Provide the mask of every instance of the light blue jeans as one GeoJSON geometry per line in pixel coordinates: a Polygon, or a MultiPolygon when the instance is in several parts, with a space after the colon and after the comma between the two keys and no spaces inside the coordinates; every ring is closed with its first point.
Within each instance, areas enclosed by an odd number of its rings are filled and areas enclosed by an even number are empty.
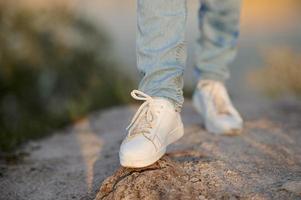
{"type": "MultiPolygon", "coordinates": [[[[187,10],[186,0],[137,0],[137,39],[136,43],[137,61],[137,66],[143,77],[139,85],[140,90],[151,96],[162,97],[168,98],[174,102],[176,107],[180,109],[184,101],[183,94],[183,77],[186,61],[186,43],[185,39],[187,10]]],[[[200,37],[196,43],[195,48],[195,69],[199,79],[213,79],[223,81],[229,78],[229,73],[228,66],[235,58],[237,42],[239,31],[239,20],[240,16],[241,0],[201,0],[201,5],[199,11],[199,19],[200,37]]]]}

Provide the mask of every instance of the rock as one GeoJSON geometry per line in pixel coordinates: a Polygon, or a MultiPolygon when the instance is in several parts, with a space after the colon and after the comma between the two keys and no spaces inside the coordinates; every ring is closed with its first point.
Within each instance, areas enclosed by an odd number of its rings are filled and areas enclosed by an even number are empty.
{"type": "Polygon", "coordinates": [[[95,200],[119,200],[123,199],[138,200],[151,200],[162,199],[166,200],[179,199],[187,199],[191,200],[198,199],[198,195],[193,188],[192,183],[187,181],[187,175],[180,164],[176,162],[171,160],[168,156],[164,156],[161,160],[151,166],[139,169],[122,168],[118,169],[116,173],[112,176],[106,179],[101,186],[95,200]]]}
{"type": "Polygon", "coordinates": [[[296,194],[299,195],[301,195],[301,181],[290,181],[288,182],[287,182],[282,185],[282,189],[283,189],[296,194]]]}
{"type": "Polygon", "coordinates": [[[161,200],[169,199],[210,200],[273,200],[300,199],[301,140],[300,131],[301,107],[300,103],[291,108],[296,108],[282,111],[281,105],[269,105],[263,110],[258,108],[259,103],[250,107],[250,99],[240,106],[247,114],[244,132],[240,137],[228,137],[216,136],[205,131],[199,124],[199,116],[193,109],[191,103],[187,102],[183,108],[182,116],[185,126],[185,136],[175,144],[169,146],[167,155],[155,164],[143,169],[136,169],[120,168],[118,157],[119,147],[125,135],[124,129],[137,107],[116,107],[104,112],[96,113],[80,123],[74,124],[71,128],[65,129],[52,136],[35,142],[40,148],[25,147],[25,152],[30,152],[22,160],[11,165],[0,162],[0,199],[11,200],[38,200],[42,199],[75,200],[90,200],[94,199],[115,200],[124,199],[161,200]],[[252,117],[252,113],[257,114],[252,117]]]}

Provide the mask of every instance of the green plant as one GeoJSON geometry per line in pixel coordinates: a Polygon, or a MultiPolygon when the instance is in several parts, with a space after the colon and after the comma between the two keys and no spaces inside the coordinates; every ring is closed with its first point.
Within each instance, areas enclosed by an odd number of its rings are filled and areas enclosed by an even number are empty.
{"type": "Polygon", "coordinates": [[[54,129],[59,128],[81,117],[90,111],[122,103],[127,101],[124,94],[129,91],[132,82],[125,78],[116,70],[117,66],[113,59],[109,41],[106,34],[88,21],[63,7],[54,7],[42,10],[36,10],[20,7],[12,8],[3,3],[0,6],[0,130],[0,151],[10,151],[20,144],[29,139],[40,137],[50,133],[54,129]]]}

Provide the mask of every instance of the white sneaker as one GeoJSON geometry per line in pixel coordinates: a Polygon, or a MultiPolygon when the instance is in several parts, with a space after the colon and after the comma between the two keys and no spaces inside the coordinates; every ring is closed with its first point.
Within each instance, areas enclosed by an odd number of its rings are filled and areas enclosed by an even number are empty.
{"type": "Polygon", "coordinates": [[[153,98],[138,90],[134,90],[130,93],[134,99],[145,101],[140,107],[136,113],[127,129],[128,133],[127,137],[124,140],[121,145],[119,154],[121,166],[135,168],[148,166],[154,163],[158,160],[165,154],[167,146],[181,138],[184,134],[183,125],[179,112],[176,112],[173,104],[168,99],[156,97],[153,98]]]}
{"type": "Polygon", "coordinates": [[[209,132],[217,134],[232,135],[239,134],[242,130],[243,124],[243,120],[238,112],[233,106],[230,99],[225,86],[221,82],[212,80],[201,80],[197,85],[193,97],[193,103],[197,111],[201,116],[203,120],[205,127],[209,132]]]}

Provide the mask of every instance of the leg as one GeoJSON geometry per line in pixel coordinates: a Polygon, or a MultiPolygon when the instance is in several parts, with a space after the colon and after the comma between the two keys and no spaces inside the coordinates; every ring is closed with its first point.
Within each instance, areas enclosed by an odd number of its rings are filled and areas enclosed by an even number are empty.
{"type": "Polygon", "coordinates": [[[186,4],[186,0],[138,0],[137,13],[138,17],[137,40],[137,63],[138,69],[143,76],[138,89],[153,97],[164,97],[173,100],[177,107],[181,107],[184,101],[182,89],[183,87],[183,75],[186,59],[186,54],[185,31],[187,11],[186,4]]]}
{"type": "Polygon", "coordinates": [[[134,99],[144,101],[136,113],[127,129],[127,136],[123,141],[120,148],[119,156],[121,165],[125,167],[144,167],[152,164],[158,160],[165,154],[167,146],[173,143],[182,137],[184,133],[183,125],[180,114],[178,111],[183,103],[183,74],[186,58],[186,45],[184,41],[186,18],[186,0],[138,0],[138,19],[137,42],[137,62],[138,68],[142,74],[143,78],[140,83],[139,90],[134,90],[131,94],[134,99]]]}
{"type": "Polygon", "coordinates": [[[233,61],[236,53],[236,48],[239,29],[239,24],[241,0],[203,0],[202,3],[199,14],[201,35],[196,47],[196,67],[195,67],[199,80],[193,96],[193,102],[196,109],[202,117],[204,125],[209,132],[217,134],[222,134],[231,135],[241,133],[243,126],[243,121],[240,115],[233,105],[223,83],[229,76],[228,64],[233,61]]]}
{"type": "Polygon", "coordinates": [[[236,54],[236,49],[239,32],[239,22],[240,16],[241,0],[201,0],[201,4],[199,12],[199,24],[201,32],[201,36],[197,43],[195,50],[196,55],[195,70],[197,72],[198,78],[205,79],[211,79],[223,81],[230,77],[228,66],[234,59],[236,54]]]}

